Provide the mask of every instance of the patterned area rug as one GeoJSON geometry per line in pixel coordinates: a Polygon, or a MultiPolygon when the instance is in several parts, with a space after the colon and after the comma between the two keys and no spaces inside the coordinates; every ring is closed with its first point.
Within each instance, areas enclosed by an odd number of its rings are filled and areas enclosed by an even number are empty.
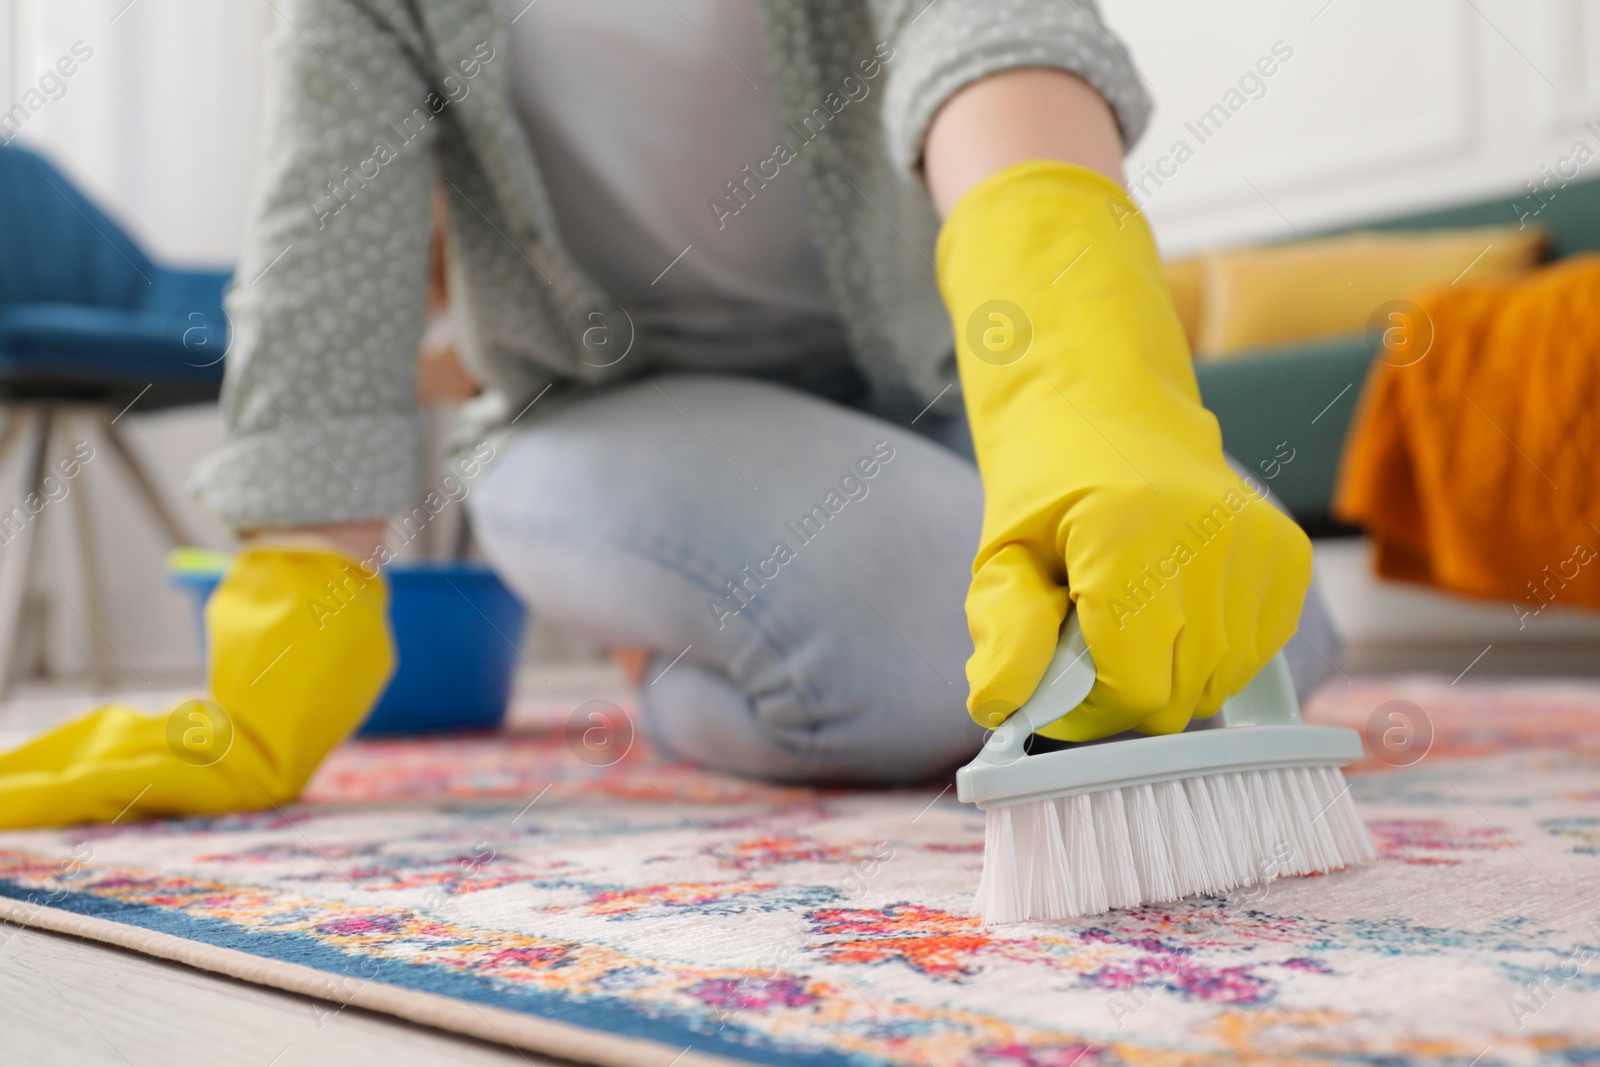
{"type": "Polygon", "coordinates": [[[607,1064],[923,1065],[927,1067],[1093,1067],[1238,1063],[1502,1066],[1600,1064],[1600,685],[1522,682],[1448,683],[1420,678],[1329,687],[1307,717],[1365,730],[1371,754],[1351,783],[1383,858],[1369,868],[1071,922],[984,929],[967,915],[981,860],[982,816],[941,791],[831,792],[764,787],[660,761],[638,746],[612,765],[560,731],[448,740],[356,742],[330,760],[305,805],[234,817],[0,836],[0,916],[104,940],[228,974],[579,1060],[607,1064]]]}

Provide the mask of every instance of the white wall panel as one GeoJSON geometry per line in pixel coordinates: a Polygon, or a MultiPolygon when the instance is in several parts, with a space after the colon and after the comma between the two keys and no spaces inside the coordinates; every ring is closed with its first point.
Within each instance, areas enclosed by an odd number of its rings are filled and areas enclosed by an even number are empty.
{"type": "Polygon", "coordinates": [[[1600,0],[1543,0],[1535,5],[1506,0],[1415,0],[1400,5],[1379,0],[1222,0],[1180,5],[1164,0],[1102,0],[1108,19],[1125,40],[1158,100],[1157,120],[1128,162],[1134,182],[1189,130],[1183,124],[1218,100],[1250,65],[1280,39],[1295,52],[1268,81],[1265,95],[1245,103],[1172,179],[1148,197],[1147,210],[1163,246],[1171,253],[1274,236],[1497,195],[1507,198],[1507,222],[1516,219],[1509,202],[1584,137],[1600,153],[1600,136],[1582,125],[1600,118],[1600,0]]]}
{"type": "Polygon", "coordinates": [[[1548,86],[1541,110],[1546,123],[1559,133],[1575,121],[1588,121],[1600,116],[1600,5],[1590,0],[1546,0],[1530,10],[1534,27],[1533,54],[1540,67],[1548,72],[1554,84],[1548,86]]]}

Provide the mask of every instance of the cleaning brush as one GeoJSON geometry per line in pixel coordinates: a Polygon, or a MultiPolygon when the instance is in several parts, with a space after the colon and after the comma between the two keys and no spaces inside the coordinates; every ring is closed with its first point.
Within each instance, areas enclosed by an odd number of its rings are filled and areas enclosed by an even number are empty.
{"type": "Polygon", "coordinates": [[[986,811],[986,844],[974,911],[987,923],[1068,918],[1200,894],[1220,894],[1286,876],[1328,872],[1376,858],[1340,768],[1362,757],[1361,736],[1354,730],[1302,725],[1291,678],[1281,653],[1213,718],[1195,720],[1184,733],[1160,736],[1131,734],[1029,754],[1028,736],[1079,706],[1095,683],[1095,669],[1073,613],[1068,616],[1053,660],[1037,692],[994,732],[976,758],[957,772],[958,798],[986,811]]]}

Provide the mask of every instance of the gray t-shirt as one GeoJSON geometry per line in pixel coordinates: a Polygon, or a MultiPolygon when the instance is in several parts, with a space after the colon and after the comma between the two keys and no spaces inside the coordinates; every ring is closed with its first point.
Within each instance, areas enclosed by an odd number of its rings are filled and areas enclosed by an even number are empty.
{"type": "Polygon", "coordinates": [[[769,79],[756,0],[603,0],[507,0],[502,18],[507,22],[514,104],[532,143],[564,239],[573,255],[629,314],[660,365],[684,369],[749,372],[802,366],[812,372],[847,359],[845,332],[826,289],[820,253],[813,239],[809,204],[797,171],[773,159],[778,142],[789,141],[769,79]]]}

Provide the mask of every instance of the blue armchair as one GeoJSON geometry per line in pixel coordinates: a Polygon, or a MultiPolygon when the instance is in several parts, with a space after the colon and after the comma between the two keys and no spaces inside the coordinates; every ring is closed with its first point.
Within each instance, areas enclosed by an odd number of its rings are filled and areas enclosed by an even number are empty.
{"type": "Polygon", "coordinates": [[[97,681],[109,677],[102,592],[90,543],[91,509],[85,493],[66,483],[74,421],[88,422],[174,544],[190,540],[116,423],[132,406],[144,409],[215,400],[221,385],[228,326],[220,304],[228,273],[174,270],[154,264],[125,232],[40,155],[13,145],[0,146],[0,413],[0,464],[25,440],[22,485],[0,503],[0,627],[0,693],[11,681],[37,527],[57,501],[73,500],[87,603],[81,611],[99,635],[92,647],[97,681]],[[58,436],[67,444],[58,457],[51,449],[58,436]]]}

